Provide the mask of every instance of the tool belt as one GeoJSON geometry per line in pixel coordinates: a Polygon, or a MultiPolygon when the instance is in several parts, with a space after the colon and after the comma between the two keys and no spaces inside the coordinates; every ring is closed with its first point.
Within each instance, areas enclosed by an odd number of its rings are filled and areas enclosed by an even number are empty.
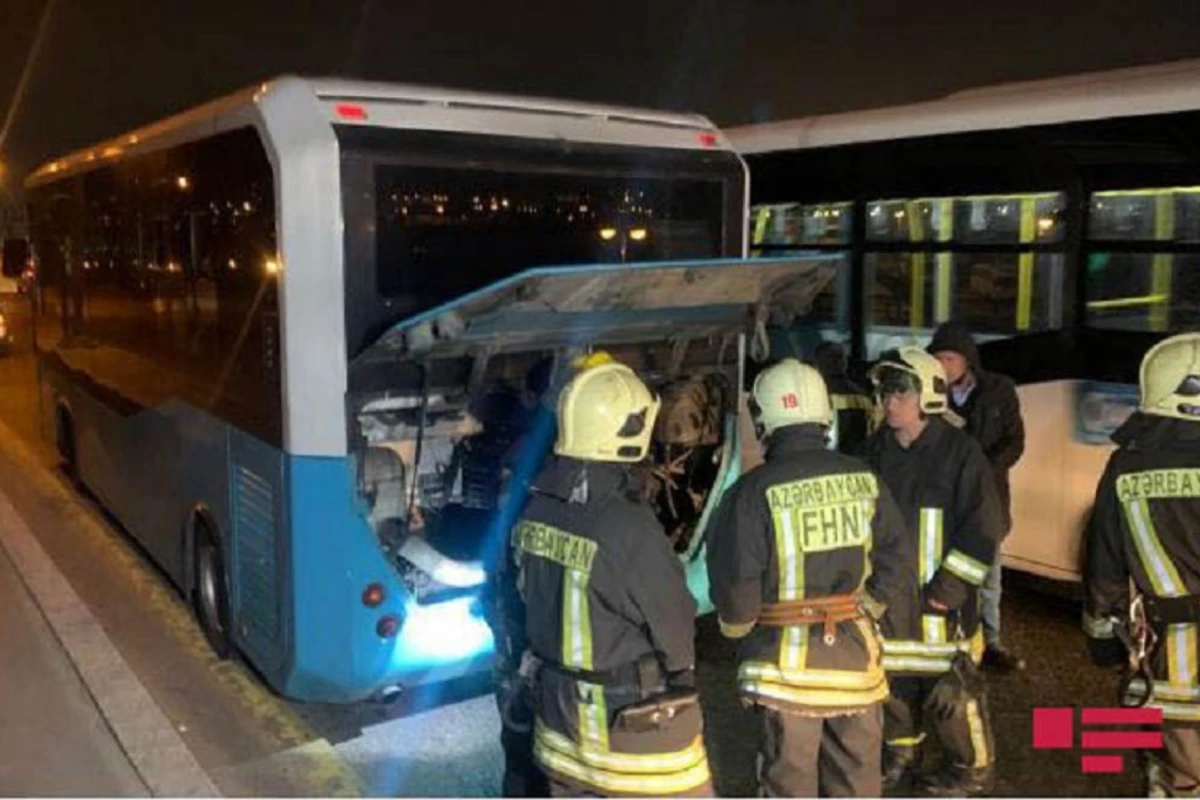
{"type": "Polygon", "coordinates": [[[1200,595],[1187,595],[1176,597],[1156,597],[1148,595],[1143,595],[1144,610],[1147,622],[1161,635],[1167,626],[1174,624],[1200,624],[1200,595]]]}
{"type": "Polygon", "coordinates": [[[767,627],[787,627],[797,625],[822,624],[825,644],[830,645],[835,644],[837,624],[860,619],[865,615],[857,594],[849,594],[810,599],[764,604],[757,623],[767,627]]]}

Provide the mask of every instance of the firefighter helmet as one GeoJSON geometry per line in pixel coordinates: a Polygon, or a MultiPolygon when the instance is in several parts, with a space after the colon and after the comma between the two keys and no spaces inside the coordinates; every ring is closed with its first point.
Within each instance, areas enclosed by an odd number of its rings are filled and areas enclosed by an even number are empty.
{"type": "Polygon", "coordinates": [[[1200,422],[1200,333],[1184,333],[1163,340],[1148,351],[1142,361],[1140,369],[1140,410],[1144,413],[1200,422]]]}
{"type": "Polygon", "coordinates": [[[879,397],[898,391],[918,391],[921,411],[926,414],[944,414],[948,409],[948,390],[944,368],[936,358],[919,347],[905,346],[884,354],[879,363],[872,368],[869,374],[879,397]]]}
{"type": "Polygon", "coordinates": [[[558,402],[558,436],[554,450],[555,454],[587,461],[623,462],[630,463],[642,460],[648,452],[660,403],[658,399],[628,366],[610,359],[603,363],[587,365],[574,375],[561,392],[558,402]]]}
{"type": "Polygon", "coordinates": [[[832,425],[833,414],[825,381],[816,369],[793,358],[787,358],[760,373],[754,383],[753,390],[757,421],[768,435],[780,427],[803,424],[832,425]]]}

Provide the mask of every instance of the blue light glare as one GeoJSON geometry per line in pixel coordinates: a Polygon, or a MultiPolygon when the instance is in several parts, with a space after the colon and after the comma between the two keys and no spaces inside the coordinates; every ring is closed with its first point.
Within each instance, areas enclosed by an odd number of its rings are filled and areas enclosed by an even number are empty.
{"type": "Polygon", "coordinates": [[[475,613],[477,598],[467,596],[431,605],[421,605],[412,601],[406,605],[404,621],[393,651],[392,670],[407,670],[433,667],[467,661],[489,654],[494,646],[493,635],[485,620],[475,613]]]}

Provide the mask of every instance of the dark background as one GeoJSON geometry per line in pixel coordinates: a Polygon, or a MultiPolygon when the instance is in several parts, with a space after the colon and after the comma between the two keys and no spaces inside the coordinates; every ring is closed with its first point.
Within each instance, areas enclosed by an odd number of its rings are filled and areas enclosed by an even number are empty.
{"type": "Polygon", "coordinates": [[[605,0],[601,2],[480,2],[469,0],[52,0],[17,0],[0,0],[0,151],[9,192],[18,189],[22,175],[41,161],[280,73],[333,74],[701,111],[722,125],[932,98],[959,88],[1200,56],[1200,4],[1190,0],[954,0],[605,0]],[[44,36],[30,67],[26,91],[8,126],[4,122],[44,15],[44,36]]]}

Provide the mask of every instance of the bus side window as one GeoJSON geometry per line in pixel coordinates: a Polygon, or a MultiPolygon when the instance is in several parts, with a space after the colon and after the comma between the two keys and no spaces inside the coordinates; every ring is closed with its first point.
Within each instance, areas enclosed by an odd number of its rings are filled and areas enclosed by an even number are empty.
{"type": "Polygon", "coordinates": [[[1200,319],[1200,187],[1125,190],[1096,192],[1090,197],[1087,251],[1084,278],[1087,301],[1085,321],[1091,326],[1141,331],[1165,332],[1196,327],[1200,319]],[[1163,249],[1156,251],[1146,245],[1161,241],[1163,249]]]}

